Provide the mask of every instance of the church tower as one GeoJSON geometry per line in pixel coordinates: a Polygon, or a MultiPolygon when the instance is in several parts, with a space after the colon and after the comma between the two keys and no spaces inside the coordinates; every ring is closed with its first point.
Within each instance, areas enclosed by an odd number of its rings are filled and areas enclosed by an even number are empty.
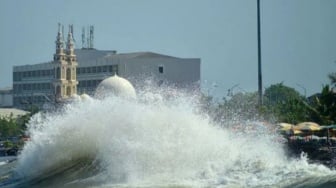
{"type": "MultiPolygon", "coordinates": [[[[66,46],[66,50],[64,50],[64,43],[63,34],[61,30],[61,23],[58,26],[58,32],[57,37],[55,42],[56,44],[56,52],[54,55],[54,62],[53,60],[54,68],[54,79],[53,83],[55,98],[56,101],[61,101],[59,100],[65,99],[77,93],[77,84],[78,84],[76,76],[76,71],[77,63],[76,56],[74,53],[73,29],[72,25],[69,26],[69,31],[66,46]]],[[[62,28],[63,31],[63,25],[62,28]]]]}
{"type": "Polygon", "coordinates": [[[66,96],[71,96],[75,94],[77,94],[77,83],[78,85],[77,77],[76,68],[77,70],[77,65],[78,65],[76,56],[74,52],[74,48],[73,31],[73,25],[70,25],[69,27],[69,31],[67,41],[66,56],[67,62],[66,77],[67,83],[66,92],[66,96]]]}

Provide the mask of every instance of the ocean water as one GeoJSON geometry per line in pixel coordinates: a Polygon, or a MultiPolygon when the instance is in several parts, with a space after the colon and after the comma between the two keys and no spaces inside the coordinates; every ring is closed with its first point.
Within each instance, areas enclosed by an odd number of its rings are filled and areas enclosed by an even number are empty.
{"type": "Polygon", "coordinates": [[[145,90],[135,99],[128,99],[116,97],[111,97],[99,100],[93,98],[77,99],[56,111],[37,114],[31,119],[28,130],[31,138],[15,161],[4,158],[0,159],[0,187],[161,187],[271,187],[336,187],[336,171],[320,164],[310,164],[305,154],[298,158],[292,158],[287,155],[284,144],[279,141],[279,136],[261,122],[255,121],[242,121],[239,126],[245,129],[237,131],[234,127],[222,127],[210,121],[207,114],[202,113],[199,109],[197,96],[180,92],[176,90],[162,91],[145,90]]]}

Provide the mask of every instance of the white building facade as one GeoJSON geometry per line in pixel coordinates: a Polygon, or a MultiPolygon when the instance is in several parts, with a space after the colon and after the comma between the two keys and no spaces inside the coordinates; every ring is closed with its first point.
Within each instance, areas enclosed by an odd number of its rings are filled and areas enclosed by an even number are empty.
{"type": "Polygon", "coordinates": [[[0,89],[0,108],[8,107],[12,107],[13,105],[13,96],[12,92],[13,92],[12,88],[3,88],[5,89],[0,89]]]}
{"type": "Polygon", "coordinates": [[[137,86],[137,83],[141,83],[141,80],[149,78],[156,80],[156,84],[160,85],[162,83],[172,84],[179,87],[184,87],[196,84],[200,81],[200,59],[196,58],[179,58],[148,52],[126,53],[118,54],[114,51],[101,51],[93,49],[89,50],[80,49],[75,51],[78,58],[79,65],[77,69],[78,91],[79,94],[85,93],[92,94],[99,83],[104,79],[115,74],[125,78],[131,81],[133,85],[137,86]]]}
{"type": "Polygon", "coordinates": [[[130,80],[133,84],[149,77],[155,80],[158,85],[163,83],[172,84],[179,87],[187,87],[193,85],[199,88],[201,59],[197,58],[180,58],[149,52],[123,53],[119,54],[112,50],[108,51],[92,49],[74,49],[71,28],[69,32],[65,50],[63,46],[62,34],[60,28],[56,40],[56,51],[52,62],[43,63],[32,65],[14,66],[13,71],[13,105],[18,108],[26,109],[34,105],[41,108],[45,102],[55,102],[70,97],[75,94],[81,94],[85,93],[92,95],[99,83],[104,79],[115,74],[130,80]]]}

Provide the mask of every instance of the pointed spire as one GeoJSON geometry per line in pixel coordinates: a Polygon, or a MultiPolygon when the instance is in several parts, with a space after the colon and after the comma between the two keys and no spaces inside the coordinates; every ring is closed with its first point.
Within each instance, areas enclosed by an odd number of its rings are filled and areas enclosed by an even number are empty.
{"type": "Polygon", "coordinates": [[[54,55],[54,59],[55,61],[59,61],[63,59],[62,57],[64,54],[64,45],[63,34],[61,30],[61,26],[62,26],[59,22],[58,24],[58,31],[55,43],[56,45],[56,51],[54,55]]]}
{"type": "Polygon", "coordinates": [[[64,43],[63,38],[63,34],[61,30],[61,25],[62,24],[58,23],[58,32],[57,37],[55,42],[56,44],[56,50],[61,49],[63,49],[63,45],[64,43]]]}
{"type": "Polygon", "coordinates": [[[69,29],[67,41],[67,50],[68,54],[72,54],[72,53],[74,49],[74,45],[73,32],[73,25],[69,25],[69,29]]]}
{"type": "Polygon", "coordinates": [[[62,24],[58,23],[58,32],[56,42],[63,42],[63,34],[61,30],[61,25],[62,24]]]}

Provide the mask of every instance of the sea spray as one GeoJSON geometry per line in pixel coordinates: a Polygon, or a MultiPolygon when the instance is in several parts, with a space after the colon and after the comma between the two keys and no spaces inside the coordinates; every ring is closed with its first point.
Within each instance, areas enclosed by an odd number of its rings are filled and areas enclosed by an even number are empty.
{"type": "Polygon", "coordinates": [[[321,165],[308,164],[306,158],[296,159],[288,158],[281,142],[277,140],[278,136],[266,129],[264,124],[260,122],[241,122],[239,126],[243,126],[245,131],[231,127],[221,127],[213,123],[206,114],[201,114],[197,104],[197,97],[174,90],[165,91],[163,95],[159,90],[147,90],[138,93],[137,100],[129,100],[117,97],[108,97],[101,100],[93,99],[75,101],[66,105],[56,113],[41,113],[34,116],[29,125],[28,131],[32,139],[26,144],[19,158],[16,170],[20,175],[26,178],[35,178],[66,165],[84,160],[89,169],[95,169],[95,173],[80,177],[67,183],[73,183],[84,182],[86,186],[93,185],[102,185],[153,186],[185,185],[195,187],[230,187],[234,186],[245,187],[278,186],[300,185],[308,178],[324,178],[335,179],[335,172],[321,165]]]}

